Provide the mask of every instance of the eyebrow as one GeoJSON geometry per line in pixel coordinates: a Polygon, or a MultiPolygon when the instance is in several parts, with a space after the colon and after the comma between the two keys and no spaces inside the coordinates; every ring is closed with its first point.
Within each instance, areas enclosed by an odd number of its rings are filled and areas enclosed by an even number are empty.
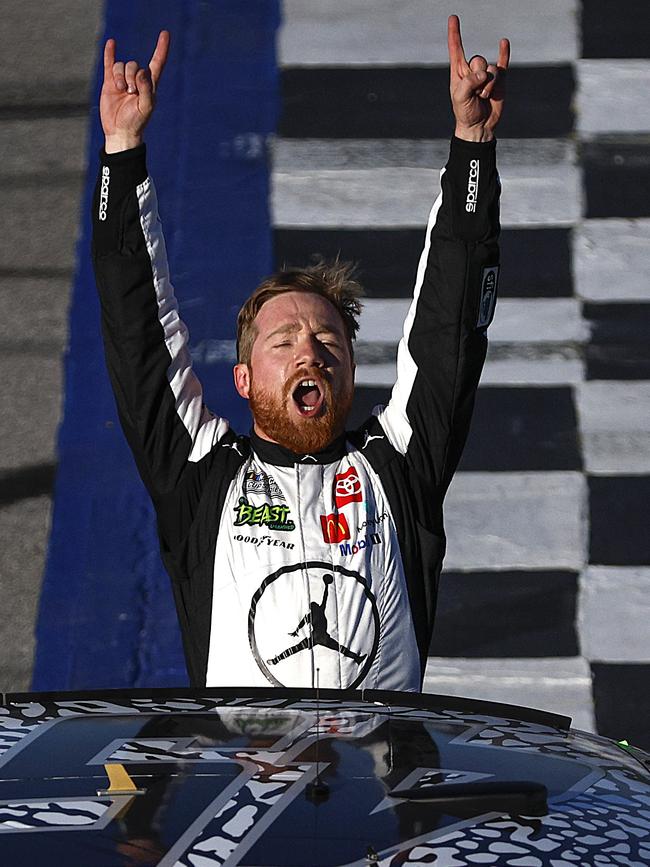
{"type": "MultiPolygon", "coordinates": [[[[302,327],[296,323],[288,323],[279,327],[265,337],[265,341],[268,341],[279,335],[300,331],[302,327]]],[[[342,332],[339,331],[335,326],[323,323],[318,323],[314,332],[317,335],[327,333],[340,336],[342,332]]]]}
{"type": "Polygon", "coordinates": [[[279,327],[265,337],[265,340],[270,340],[279,334],[283,334],[299,330],[299,326],[295,323],[289,323],[279,327]]]}

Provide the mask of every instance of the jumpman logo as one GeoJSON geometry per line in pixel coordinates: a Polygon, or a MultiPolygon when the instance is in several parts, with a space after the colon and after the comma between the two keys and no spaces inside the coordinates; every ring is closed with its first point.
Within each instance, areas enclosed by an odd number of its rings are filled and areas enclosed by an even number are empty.
{"type": "Polygon", "coordinates": [[[267,665],[275,665],[281,661],[310,647],[320,645],[339,652],[344,656],[351,659],[359,666],[368,654],[358,654],[335,641],[330,635],[327,628],[327,618],[325,612],[329,588],[334,579],[332,575],[327,574],[322,577],[325,587],[321,603],[310,602],[310,610],[301,620],[294,631],[288,634],[296,638],[299,630],[306,625],[311,626],[311,635],[287,649],[275,657],[267,660],[267,665]]]}

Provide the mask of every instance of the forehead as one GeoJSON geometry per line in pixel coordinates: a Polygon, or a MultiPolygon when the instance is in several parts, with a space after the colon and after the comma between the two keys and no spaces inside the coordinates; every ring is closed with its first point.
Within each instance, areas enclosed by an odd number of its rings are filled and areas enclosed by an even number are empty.
{"type": "Polygon", "coordinates": [[[322,296],[312,293],[290,291],[273,297],[264,303],[257,314],[254,321],[259,335],[267,334],[283,326],[291,326],[297,329],[304,328],[325,328],[329,330],[344,333],[345,327],[341,316],[332,303],[322,296]]]}

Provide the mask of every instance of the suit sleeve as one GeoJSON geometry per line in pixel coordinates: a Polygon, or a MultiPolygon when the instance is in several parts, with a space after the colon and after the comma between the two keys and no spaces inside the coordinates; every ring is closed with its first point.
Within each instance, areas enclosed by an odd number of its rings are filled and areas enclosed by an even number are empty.
{"type": "Polygon", "coordinates": [[[486,331],[494,312],[499,264],[499,184],[495,155],[496,142],[472,143],[453,138],[448,163],[441,173],[441,192],[430,214],[425,245],[419,264],[414,294],[398,349],[397,378],[388,406],[377,409],[376,414],[391,444],[406,460],[411,472],[440,494],[444,494],[459,461],[467,435],[479,379],[487,349],[486,331]]]}
{"type": "Polygon", "coordinates": [[[201,386],[192,369],[187,330],[180,317],[169,275],[165,246],[153,182],[147,173],[144,145],[132,150],[110,155],[102,154],[100,171],[93,202],[93,259],[101,306],[102,327],[107,365],[123,428],[134,454],[142,478],[155,501],[175,489],[187,473],[196,476],[196,469],[228,430],[228,422],[208,411],[204,405],[201,386]]]}

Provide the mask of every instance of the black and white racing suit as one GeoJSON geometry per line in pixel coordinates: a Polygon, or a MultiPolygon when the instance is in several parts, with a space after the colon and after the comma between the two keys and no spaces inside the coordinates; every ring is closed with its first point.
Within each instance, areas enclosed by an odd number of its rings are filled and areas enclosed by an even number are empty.
{"type": "Polygon", "coordinates": [[[493,315],[498,269],[498,185],[494,143],[476,144],[453,139],[447,167],[441,171],[441,192],[430,215],[414,293],[398,352],[398,377],[387,407],[377,407],[367,421],[317,454],[296,455],[255,435],[241,436],[204,405],[201,387],[191,367],[187,330],[179,316],[170,278],[153,183],[147,174],[144,146],[114,155],[104,155],[93,206],[95,270],[101,299],[106,358],[123,428],[156,509],[162,557],[172,581],[192,685],[314,686],[318,669],[321,687],[420,690],[431,637],[439,576],[445,545],[441,504],[465,442],[487,343],[485,331],[493,315]]]}

